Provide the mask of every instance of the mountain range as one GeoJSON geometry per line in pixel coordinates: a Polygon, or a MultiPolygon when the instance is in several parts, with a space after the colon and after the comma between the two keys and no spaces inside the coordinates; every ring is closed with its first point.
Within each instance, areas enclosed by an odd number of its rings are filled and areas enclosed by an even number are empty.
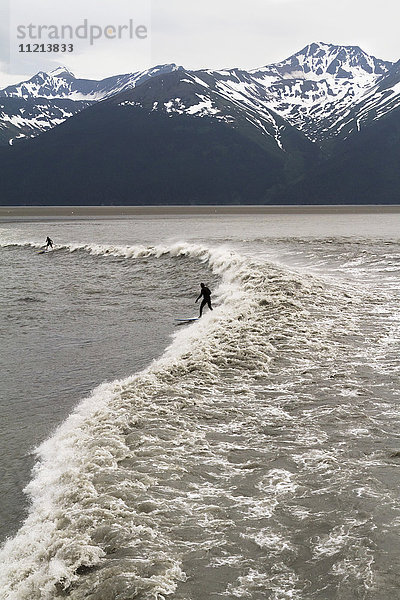
{"type": "Polygon", "coordinates": [[[49,73],[40,72],[29,80],[0,90],[0,162],[1,204],[264,204],[399,204],[400,175],[398,168],[400,152],[400,62],[393,63],[370,56],[358,47],[313,43],[282,62],[249,71],[238,69],[193,71],[174,64],[161,65],[148,70],[110,77],[101,81],[78,79],[63,66],[49,73]]]}

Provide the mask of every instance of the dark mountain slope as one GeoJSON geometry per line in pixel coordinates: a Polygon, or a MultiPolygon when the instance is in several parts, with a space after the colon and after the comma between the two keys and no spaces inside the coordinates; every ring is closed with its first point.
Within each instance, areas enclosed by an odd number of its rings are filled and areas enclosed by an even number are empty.
{"type": "Polygon", "coordinates": [[[281,177],[283,165],[279,158],[269,156],[255,143],[246,139],[223,123],[214,123],[186,115],[167,116],[156,112],[150,113],[139,107],[133,111],[123,107],[98,105],[77,115],[56,128],[37,138],[0,152],[0,166],[1,204],[167,204],[261,202],[268,187],[277,183],[281,177]]]}
{"type": "Polygon", "coordinates": [[[248,107],[228,100],[185,72],[180,71],[160,76],[137,87],[91,106],[43,135],[28,141],[20,141],[17,145],[0,151],[2,204],[134,204],[263,203],[268,189],[304,171],[303,163],[315,161],[317,148],[299,132],[271,113],[249,115],[248,107]]]}
{"type": "Polygon", "coordinates": [[[250,105],[246,95],[233,94],[228,90],[221,90],[216,86],[214,77],[206,72],[199,71],[194,73],[182,70],[165,74],[148,81],[134,89],[121,93],[107,101],[110,106],[141,107],[150,112],[160,112],[169,116],[178,114],[191,115],[205,122],[224,123],[248,139],[258,144],[263,151],[277,157],[285,166],[286,180],[303,172],[305,164],[313,164],[320,156],[318,147],[307,139],[304,134],[293,127],[273,111],[255,103],[250,105]]]}
{"type": "Polygon", "coordinates": [[[305,177],[269,196],[268,202],[295,204],[400,204],[400,111],[398,110],[371,124],[342,142],[331,159],[311,170],[305,177]]]}
{"type": "Polygon", "coordinates": [[[286,61],[251,73],[236,69],[225,71],[189,71],[172,65],[147,72],[98,82],[82,82],[64,71],[34,78],[10,91],[0,101],[3,106],[3,138],[42,133],[32,140],[20,140],[11,147],[0,149],[1,204],[126,204],[277,203],[284,204],[399,203],[400,113],[400,64],[385,63],[367,55],[355,47],[337,47],[320,43],[313,44],[286,61]],[[50,90],[50,98],[33,97],[50,90]],[[82,95],[93,96],[93,101],[81,100],[82,95]],[[83,111],[69,117],[76,107],[83,111]]]}

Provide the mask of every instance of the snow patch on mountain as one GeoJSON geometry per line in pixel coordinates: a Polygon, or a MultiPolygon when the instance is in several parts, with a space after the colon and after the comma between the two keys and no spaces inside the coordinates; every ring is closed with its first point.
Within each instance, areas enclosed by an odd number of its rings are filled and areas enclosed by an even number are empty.
{"type": "Polygon", "coordinates": [[[186,109],[186,113],[192,115],[196,114],[199,116],[211,115],[215,115],[220,112],[218,108],[214,107],[212,101],[208,98],[204,96],[198,95],[200,101],[197,105],[193,105],[186,109]]]}
{"type": "Polygon", "coordinates": [[[336,137],[346,138],[352,133],[361,131],[362,128],[373,122],[381,119],[392,112],[400,109],[400,62],[394,65],[387,75],[379,79],[377,84],[368,90],[350,106],[343,110],[338,109],[335,121],[331,127],[335,131],[336,137]]]}
{"type": "Polygon", "coordinates": [[[63,77],[67,76],[75,79],[75,75],[65,67],[64,66],[60,66],[55,69],[48,74],[54,77],[63,77]]]}

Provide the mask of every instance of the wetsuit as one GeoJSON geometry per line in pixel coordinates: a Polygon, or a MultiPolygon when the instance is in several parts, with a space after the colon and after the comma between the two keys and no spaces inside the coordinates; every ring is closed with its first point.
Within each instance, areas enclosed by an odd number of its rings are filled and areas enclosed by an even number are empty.
{"type": "Polygon", "coordinates": [[[51,248],[53,248],[53,242],[48,236],[46,239],[46,249],[50,247],[51,248]]]}
{"type": "Polygon", "coordinates": [[[202,316],[202,312],[205,305],[208,305],[209,309],[213,311],[211,304],[211,291],[206,286],[202,286],[200,295],[199,296],[196,301],[197,302],[203,295],[203,299],[201,303],[200,310],[200,317],[202,316]]]}

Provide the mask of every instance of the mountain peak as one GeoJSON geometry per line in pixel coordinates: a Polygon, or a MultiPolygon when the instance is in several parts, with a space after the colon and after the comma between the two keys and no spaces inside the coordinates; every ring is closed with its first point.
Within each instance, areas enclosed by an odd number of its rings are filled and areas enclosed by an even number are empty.
{"type": "Polygon", "coordinates": [[[75,75],[65,67],[64,66],[60,66],[55,69],[49,72],[48,74],[54,77],[63,77],[67,76],[70,77],[75,78],[75,75]]]}
{"type": "Polygon", "coordinates": [[[256,70],[259,75],[266,74],[271,77],[275,77],[279,80],[286,79],[309,80],[316,81],[329,79],[356,80],[363,84],[370,85],[379,77],[387,73],[392,66],[392,63],[378,59],[366,53],[358,46],[350,46],[338,45],[322,42],[313,42],[283,61],[267,66],[263,69],[256,70]]]}
{"type": "Polygon", "coordinates": [[[314,42],[279,64],[279,66],[289,68],[289,74],[292,69],[299,68],[303,74],[305,79],[325,79],[329,78],[342,79],[355,79],[368,78],[380,76],[388,72],[392,64],[376,58],[368,54],[358,46],[353,46],[337,45],[321,42],[314,42]]]}

